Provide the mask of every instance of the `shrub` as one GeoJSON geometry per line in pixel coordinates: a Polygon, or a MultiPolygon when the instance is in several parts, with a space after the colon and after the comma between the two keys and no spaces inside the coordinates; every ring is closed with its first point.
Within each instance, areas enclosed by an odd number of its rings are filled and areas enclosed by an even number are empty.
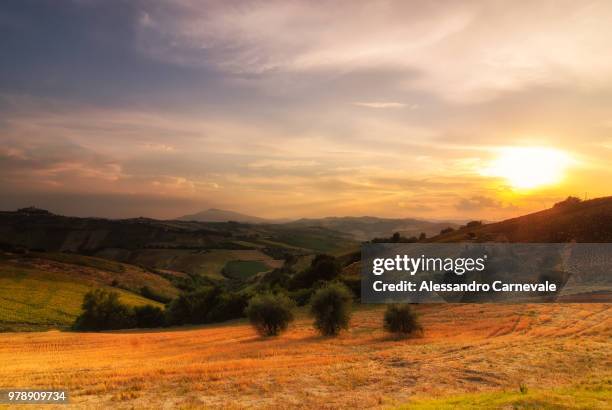
{"type": "Polygon", "coordinates": [[[239,293],[229,292],[223,292],[218,295],[214,303],[214,305],[208,312],[206,316],[206,322],[220,322],[243,317],[245,309],[248,303],[248,296],[239,293]]]}
{"type": "Polygon", "coordinates": [[[330,336],[337,335],[341,329],[347,329],[350,321],[352,296],[350,291],[342,284],[334,283],[318,290],[311,298],[311,313],[315,319],[314,325],[323,335],[330,336]]]}
{"type": "Polygon", "coordinates": [[[292,311],[294,304],[289,298],[283,295],[264,294],[260,294],[251,299],[246,309],[246,313],[251,323],[260,335],[265,336],[275,336],[286,329],[291,321],[294,319],[292,311]]]}
{"type": "Polygon", "coordinates": [[[568,196],[565,200],[558,202],[554,204],[553,208],[569,208],[574,207],[580,204],[581,204],[582,200],[580,198],[573,196],[568,196]]]}
{"type": "Polygon", "coordinates": [[[133,309],[134,318],[136,327],[141,328],[153,328],[160,327],[164,326],[164,314],[163,310],[158,307],[150,305],[144,305],[142,306],[138,306],[133,309]]]}
{"type": "Polygon", "coordinates": [[[224,291],[218,287],[206,287],[193,292],[183,293],[169,304],[166,310],[166,320],[169,325],[197,324],[217,322],[238,318],[243,316],[243,312],[246,305],[246,297],[236,293],[229,293],[224,291]]]}
{"type": "Polygon", "coordinates": [[[290,292],[289,294],[290,298],[295,301],[295,303],[299,306],[303,306],[307,305],[313,293],[313,289],[311,288],[302,288],[304,289],[300,289],[290,292]]]}
{"type": "Polygon", "coordinates": [[[143,297],[162,303],[168,303],[171,299],[162,295],[159,294],[154,291],[149,287],[145,285],[145,286],[141,287],[140,289],[140,293],[143,297]]]}
{"type": "Polygon", "coordinates": [[[135,326],[134,318],[130,308],[119,301],[119,293],[112,291],[108,291],[104,289],[96,289],[85,294],[82,305],[83,312],[75,321],[74,328],[80,330],[104,330],[130,328],[135,326]]]}
{"type": "Polygon", "coordinates": [[[341,283],[345,285],[352,293],[354,298],[359,299],[361,296],[361,278],[359,277],[347,276],[340,278],[341,283]]]}
{"type": "Polygon", "coordinates": [[[390,305],[388,306],[384,316],[384,327],[387,331],[401,335],[407,335],[417,331],[422,331],[422,328],[418,320],[418,316],[408,303],[403,305],[390,305]]]}
{"type": "Polygon", "coordinates": [[[313,259],[309,268],[295,275],[290,282],[290,287],[295,290],[296,289],[312,287],[317,281],[329,281],[335,279],[341,272],[341,266],[335,257],[323,254],[319,254],[313,259]]]}

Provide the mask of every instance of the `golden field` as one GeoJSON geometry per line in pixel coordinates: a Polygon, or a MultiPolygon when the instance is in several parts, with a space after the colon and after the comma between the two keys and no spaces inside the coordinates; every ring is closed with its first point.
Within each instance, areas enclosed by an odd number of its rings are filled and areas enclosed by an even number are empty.
{"type": "Polygon", "coordinates": [[[612,312],[607,304],[551,304],[547,305],[430,305],[417,307],[425,330],[423,336],[399,340],[389,336],[381,329],[383,307],[363,307],[354,313],[350,330],[335,338],[322,338],[315,333],[307,316],[301,314],[287,332],[276,338],[260,338],[245,321],[206,327],[131,332],[95,333],[49,332],[0,334],[0,388],[66,388],[70,393],[72,406],[82,408],[208,408],[242,408],[249,407],[272,408],[300,407],[307,408],[468,408],[473,406],[541,408],[612,408],[612,312]]]}

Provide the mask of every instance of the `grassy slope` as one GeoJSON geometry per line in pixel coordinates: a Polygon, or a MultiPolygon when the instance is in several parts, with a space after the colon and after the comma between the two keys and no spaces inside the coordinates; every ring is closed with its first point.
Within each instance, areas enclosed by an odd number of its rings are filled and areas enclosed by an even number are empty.
{"type": "MultiPolygon", "coordinates": [[[[84,294],[95,287],[108,287],[90,276],[75,276],[56,270],[57,266],[41,265],[38,260],[27,264],[8,259],[0,259],[0,330],[32,330],[50,327],[69,327],[81,311],[81,305],[84,294]]],[[[147,304],[163,306],[157,302],[147,299],[128,291],[120,289],[113,289],[119,292],[122,301],[130,305],[140,305],[147,304]]],[[[63,264],[62,267],[69,267],[74,265],[63,264]]]]}
{"type": "Polygon", "coordinates": [[[278,261],[267,255],[257,250],[195,250],[173,249],[147,249],[136,252],[131,262],[161,269],[170,269],[209,277],[213,279],[223,279],[222,271],[227,264],[232,261],[258,261],[266,266],[266,270],[281,266],[283,261],[278,261]]]}
{"type": "Polygon", "coordinates": [[[553,208],[527,215],[473,228],[465,228],[429,239],[432,242],[458,242],[473,239],[480,241],[538,242],[568,242],[572,241],[583,242],[612,242],[612,197],[605,197],[582,202],[576,206],[553,208]]]}
{"type": "Polygon", "coordinates": [[[29,334],[0,334],[0,386],[61,387],[70,390],[72,403],[81,407],[158,408],[168,405],[183,408],[301,407],[306,408],[384,408],[409,405],[431,408],[473,408],[472,403],[491,405],[513,403],[536,403],[541,406],[561,404],[569,408],[590,408],[594,402],[610,409],[610,380],[612,376],[609,353],[612,348],[612,324],[609,305],[596,304],[576,305],[418,305],[425,332],[423,337],[398,340],[388,336],[381,329],[383,307],[371,306],[355,311],[350,330],[335,338],[321,338],[312,329],[311,320],[301,314],[287,332],[276,338],[261,338],[243,321],[221,325],[153,331],[131,331],[94,334],[50,332],[29,334]],[[519,397],[516,393],[521,382],[528,387],[528,393],[519,397]]]}
{"type": "Polygon", "coordinates": [[[43,270],[65,274],[74,279],[78,278],[89,283],[97,283],[103,285],[110,285],[115,281],[122,288],[132,292],[139,293],[141,288],[146,285],[155,293],[168,298],[175,297],[178,293],[177,289],[165,278],[136,266],[100,258],[68,253],[58,253],[48,252],[44,253],[32,252],[19,262],[32,265],[43,270]]]}

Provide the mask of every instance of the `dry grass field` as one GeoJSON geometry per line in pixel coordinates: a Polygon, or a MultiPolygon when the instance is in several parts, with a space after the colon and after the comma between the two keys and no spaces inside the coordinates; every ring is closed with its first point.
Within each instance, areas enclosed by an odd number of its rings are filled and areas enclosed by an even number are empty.
{"type": "Polygon", "coordinates": [[[277,338],[262,339],[244,322],[213,326],[150,332],[85,333],[53,332],[0,334],[0,387],[63,388],[70,390],[72,406],[83,408],[204,408],[208,407],[237,408],[253,407],[270,408],[302,407],[307,408],[456,408],[480,406],[507,408],[611,408],[612,360],[612,310],[605,304],[554,304],[548,305],[431,305],[418,307],[425,330],[423,337],[396,340],[381,331],[382,307],[361,308],[353,317],[351,329],[337,338],[323,338],[313,332],[308,317],[301,315],[288,332],[277,338]]]}

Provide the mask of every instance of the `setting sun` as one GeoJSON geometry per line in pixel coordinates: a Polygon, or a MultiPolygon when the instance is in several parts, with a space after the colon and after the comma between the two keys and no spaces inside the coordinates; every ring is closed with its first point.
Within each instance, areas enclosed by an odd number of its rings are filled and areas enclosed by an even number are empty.
{"type": "Polygon", "coordinates": [[[563,179],[564,173],[571,161],[569,155],[565,152],[550,148],[532,147],[513,147],[502,149],[498,157],[484,170],[483,174],[488,176],[504,178],[511,187],[519,189],[532,189],[537,187],[557,184],[563,179]]]}

